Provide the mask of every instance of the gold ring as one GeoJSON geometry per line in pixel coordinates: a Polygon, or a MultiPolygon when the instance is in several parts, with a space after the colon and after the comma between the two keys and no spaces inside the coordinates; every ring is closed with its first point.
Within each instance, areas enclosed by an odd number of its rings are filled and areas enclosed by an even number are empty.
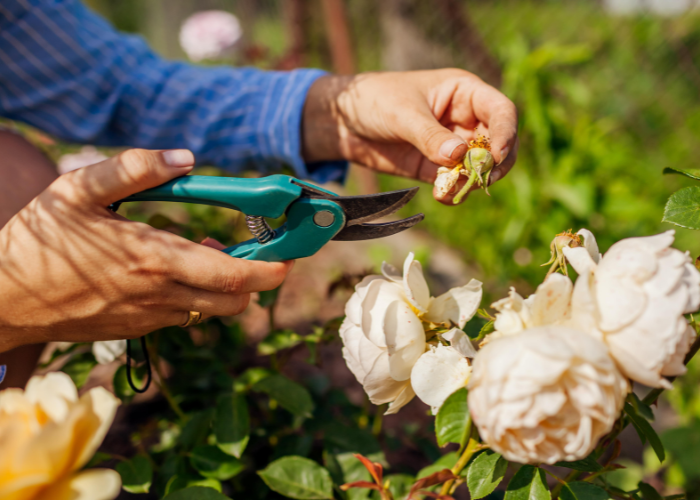
{"type": "Polygon", "coordinates": [[[187,321],[183,324],[180,326],[184,328],[191,326],[201,323],[203,320],[203,316],[201,312],[193,311],[189,311],[188,313],[188,317],[187,321]]]}

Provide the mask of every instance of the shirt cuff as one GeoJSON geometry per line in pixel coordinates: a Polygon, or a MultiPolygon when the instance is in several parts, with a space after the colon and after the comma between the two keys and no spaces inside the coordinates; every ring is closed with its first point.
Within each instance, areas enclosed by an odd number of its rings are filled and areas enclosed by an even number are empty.
{"type": "Polygon", "coordinates": [[[349,165],[347,161],[330,161],[306,163],[301,156],[302,142],[301,131],[303,109],[310,87],[319,78],[328,72],[316,69],[302,69],[289,72],[282,78],[278,80],[271,90],[271,102],[278,101],[278,106],[267,106],[262,114],[260,123],[264,128],[263,135],[267,137],[267,151],[265,155],[290,166],[298,177],[322,184],[333,181],[344,183],[349,165]]]}

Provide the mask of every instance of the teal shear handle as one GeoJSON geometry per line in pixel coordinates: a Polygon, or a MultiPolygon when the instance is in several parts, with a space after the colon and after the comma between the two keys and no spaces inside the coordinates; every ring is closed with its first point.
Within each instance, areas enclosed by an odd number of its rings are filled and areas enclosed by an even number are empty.
{"type": "Polygon", "coordinates": [[[283,261],[311,256],[341,231],[345,224],[345,215],[341,206],[331,201],[335,194],[312,186],[288,176],[275,175],[262,178],[252,179],[206,176],[188,176],[175,179],[157,187],[133,195],[121,201],[166,201],[202,204],[229,208],[244,213],[251,225],[262,225],[267,238],[255,238],[222,250],[233,257],[266,261],[283,261]],[[267,226],[262,217],[277,218],[287,214],[287,222],[274,232],[267,226]],[[309,189],[328,198],[311,198],[303,195],[309,189]],[[260,239],[269,240],[261,243],[260,239]]]}

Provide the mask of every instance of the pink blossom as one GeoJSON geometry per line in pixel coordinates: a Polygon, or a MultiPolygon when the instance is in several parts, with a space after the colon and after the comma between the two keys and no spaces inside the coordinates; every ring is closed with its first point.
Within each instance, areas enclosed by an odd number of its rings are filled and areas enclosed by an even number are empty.
{"type": "Polygon", "coordinates": [[[195,13],[185,20],[180,31],[179,39],[182,48],[191,60],[198,62],[207,59],[219,59],[230,53],[234,46],[242,38],[242,30],[239,20],[229,12],[217,10],[210,10],[195,13]]]}

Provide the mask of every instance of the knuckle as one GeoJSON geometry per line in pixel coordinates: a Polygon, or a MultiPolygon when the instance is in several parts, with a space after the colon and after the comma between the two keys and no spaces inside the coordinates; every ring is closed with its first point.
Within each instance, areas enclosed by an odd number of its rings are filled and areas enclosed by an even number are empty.
{"type": "Polygon", "coordinates": [[[151,151],[143,149],[130,149],[119,154],[119,161],[123,166],[127,174],[133,182],[138,183],[158,182],[160,180],[159,171],[160,163],[158,160],[158,155],[151,151]]]}
{"type": "Polygon", "coordinates": [[[242,273],[235,271],[231,272],[222,274],[220,278],[219,289],[224,293],[237,293],[245,287],[247,279],[242,273]]]}

